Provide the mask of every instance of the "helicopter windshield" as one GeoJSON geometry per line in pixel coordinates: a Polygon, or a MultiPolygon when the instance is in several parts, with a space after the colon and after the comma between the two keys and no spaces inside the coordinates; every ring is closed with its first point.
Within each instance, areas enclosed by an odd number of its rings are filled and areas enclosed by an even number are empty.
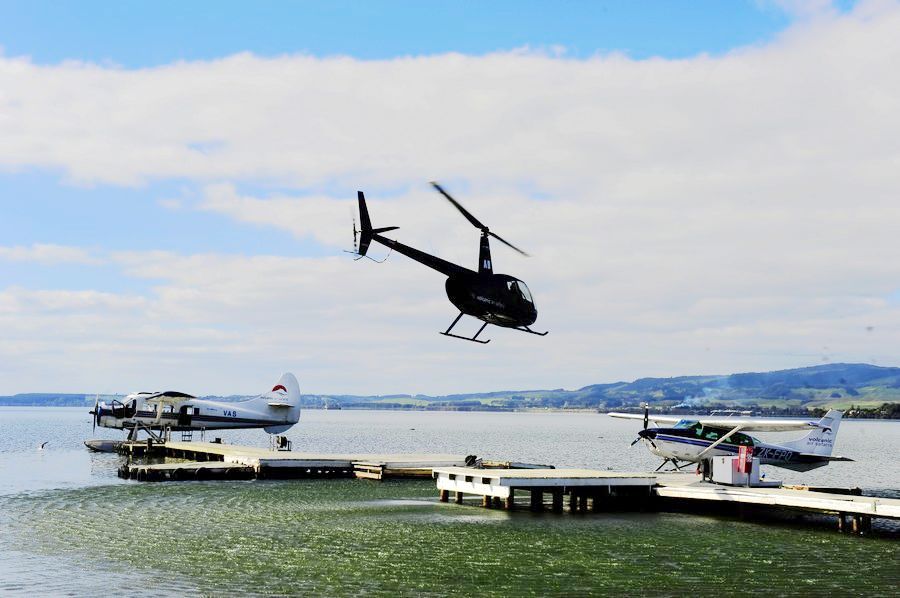
{"type": "Polygon", "coordinates": [[[521,281],[516,280],[512,281],[508,281],[507,284],[509,290],[518,293],[523,300],[529,304],[533,304],[533,300],[529,290],[525,283],[521,281]]]}

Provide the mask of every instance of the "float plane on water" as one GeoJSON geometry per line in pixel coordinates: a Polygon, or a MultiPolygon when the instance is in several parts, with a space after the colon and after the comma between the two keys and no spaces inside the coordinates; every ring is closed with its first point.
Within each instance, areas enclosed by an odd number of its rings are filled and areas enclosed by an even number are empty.
{"type": "MultiPolygon", "coordinates": [[[[128,440],[135,440],[140,429],[151,433],[162,430],[183,431],[226,429],[261,428],[271,434],[279,434],[287,430],[300,420],[300,393],[298,381],[292,373],[285,373],[271,389],[255,398],[236,402],[226,402],[201,399],[189,394],[175,391],[155,392],[138,392],[127,395],[122,401],[114,400],[109,403],[96,401],[92,413],[94,426],[120,429],[129,431],[128,440]]],[[[88,441],[87,446],[96,450],[103,450],[104,443],[100,441],[88,441]]]]}
{"type": "Polygon", "coordinates": [[[651,415],[645,410],[644,415],[612,412],[608,416],[629,419],[643,419],[644,428],[638,432],[638,437],[632,444],[643,441],[652,453],[664,458],[662,466],[669,462],[679,469],[689,463],[697,463],[716,456],[738,455],[741,446],[752,447],[753,457],[759,458],[760,463],[798,471],[806,471],[824,466],[833,461],[853,461],[847,457],[832,456],[832,451],[843,413],[837,410],[830,410],[819,421],[754,417],[704,417],[651,415]],[[771,431],[809,430],[808,434],[798,439],[778,444],[764,442],[745,433],[755,431],[771,431]],[[649,427],[650,420],[656,424],[675,424],[670,427],[649,427]],[[679,467],[678,462],[687,462],[679,467]]]}

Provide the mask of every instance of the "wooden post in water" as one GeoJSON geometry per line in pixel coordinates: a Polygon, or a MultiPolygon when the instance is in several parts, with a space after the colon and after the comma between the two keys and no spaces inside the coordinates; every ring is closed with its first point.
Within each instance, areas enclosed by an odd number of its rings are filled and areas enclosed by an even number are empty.
{"type": "Polygon", "coordinates": [[[846,524],[845,517],[846,519],[846,513],[840,512],[837,519],[837,527],[839,532],[844,532],[846,524]]]}
{"type": "Polygon", "coordinates": [[[583,513],[586,512],[587,508],[587,497],[584,493],[579,496],[579,511],[583,513]]]}
{"type": "Polygon", "coordinates": [[[455,500],[456,504],[461,504],[463,503],[463,499],[464,493],[460,491],[456,491],[455,496],[455,500]]]}
{"type": "Polygon", "coordinates": [[[574,491],[575,490],[571,490],[569,496],[569,509],[571,513],[576,512],[578,501],[578,499],[574,491]]]}
{"type": "Polygon", "coordinates": [[[543,508],[543,494],[542,490],[532,490],[530,500],[530,509],[535,512],[540,512],[543,508]]]}
{"type": "Polygon", "coordinates": [[[553,512],[558,513],[562,513],[563,509],[564,496],[562,490],[554,490],[552,494],[552,508],[553,512]]]}
{"type": "Polygon", "coordinates": [[[445,502],[445,503],[449,501],[449,491],[445,489],[441,489],[443,490],[440,490],[439,498],[440,502],[445,502]]]}
{"type": "Polygon", "coordinates": [[[483,496],[482,506],[486,508],[491,508],[492,506],[492,497],[487,495],[483,496]]]}
{"type": "Polygon", "coordinates": [[[509,510],[513,510],[515,505],[514,498],[514,489],[511,488],[509,495],[505,500],[505,509],[509,510]]]}
{"type": "Polygon", "coordinates": [[[493,496],[493,508],[497,508],[497,509],[501,508],[502,502],[500,497],[495,496],[494,498],[493,496]]]}

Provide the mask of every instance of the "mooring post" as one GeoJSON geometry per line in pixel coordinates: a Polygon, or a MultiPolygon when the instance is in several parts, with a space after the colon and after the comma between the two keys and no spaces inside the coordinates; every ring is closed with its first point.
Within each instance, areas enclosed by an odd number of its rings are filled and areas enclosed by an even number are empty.
{"type": "Polygon", "coordinates": [[[861,516],[857,515],[852,515],[852,534],[861,534],[861,516]]]}
{"type": "Polygon", "coordinates": [[[456,504],[462,504],[463,502],[463,492],[459,491],[456,491],[455,496],[455,500],[456,504]]]}
{"type": "Polygon", "coordinates": [[[552,506],[553,512],[558,513],[562,513],[563,509],[564,496],[562,490],[555,490],[552,494],[552,506]]]}
{"type": "Polygon", "coordinates": [[[530,509],[533,511],[538,512],[542,511],[543,507],[543,492],[540,490],[532,490],[530,500],[530,509]]]}
{"type": "Polygon", "coordinates": [[[492,497],[488,495],[484,495],[483,497],[482,506],[486,508],[491,508],[492,506],[492,497]]]}
{"type": "Polygon", "coordinates": [[[448,502],[449,500],[449,491],[445,489],[441,489],[440,492],[439,498],[440,502],[448,502]]]}
{"type": "Polygon", "coordinates": [[[845,517],[846,519],[846,513],[840,512],[837,519],[837,528],[839,532],[844,532],[846,524],[845,517]]]}
{"type": "Polygon", "coordinates": [[[505,505],[505,509],[510,510],[514,509],[514,489],[510,489],[509,497],[506,497],[504,507],[505,505]]]}
{"type": "Polygon", "coordinates": [[[586,512],[587,508],[587,497],[584,493],[579,496],[579,511],[583,513],[586,512]]]}
{"type": "Polygon", "coordinates": [[[573,489],[569,495],[569,509],[571,513],[576,512],[577,507],[577,503],[578,499],[573,489]]]}

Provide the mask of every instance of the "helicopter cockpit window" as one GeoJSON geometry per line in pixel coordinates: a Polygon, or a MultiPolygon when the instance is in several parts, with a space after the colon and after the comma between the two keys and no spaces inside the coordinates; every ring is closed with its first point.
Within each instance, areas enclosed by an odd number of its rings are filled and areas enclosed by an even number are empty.
{"type": "Polygon", "coordinates": [[[508,290],[509,290],[519,295],[522,300],[528,303],[533,303],[533,301],[530,292],[524,282],[518,281],[508,281],[507,284],[508,290]]]}
{"type": "Polygon", "coordinates": [[[533,303],[533,299],[529,290],[525,283],[520,281],[518,284],[519,290],[523,298],[529,303],[533,303]]]}

